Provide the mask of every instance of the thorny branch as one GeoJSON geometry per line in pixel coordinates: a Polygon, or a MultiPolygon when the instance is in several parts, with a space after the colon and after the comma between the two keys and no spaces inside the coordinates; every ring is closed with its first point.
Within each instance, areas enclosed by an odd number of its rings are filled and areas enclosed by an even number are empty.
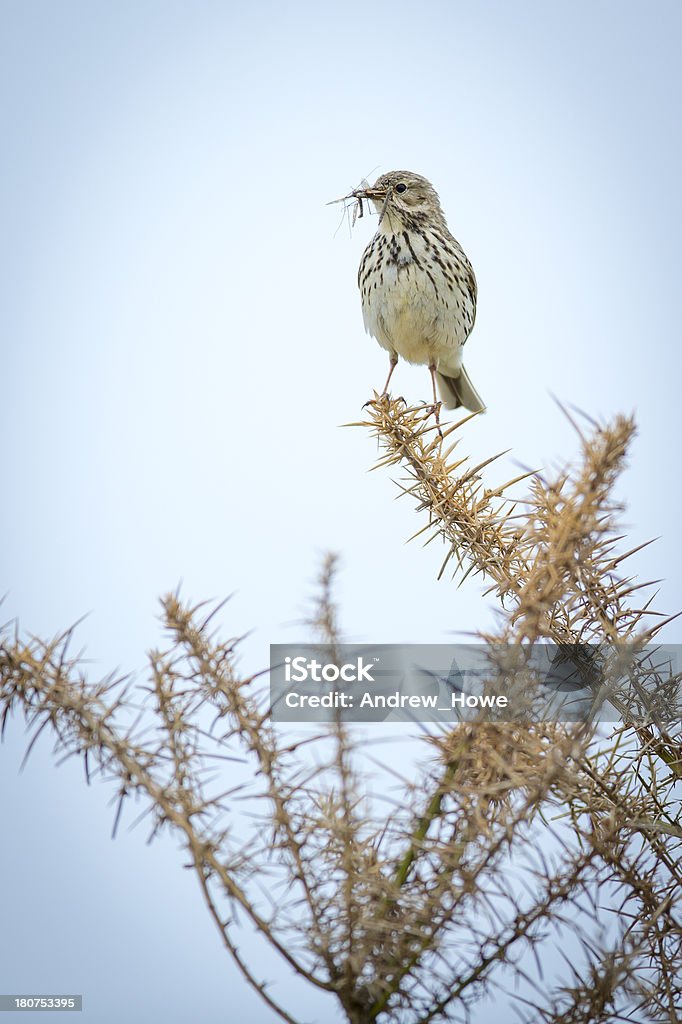
{"type": "MultiPolygon", "coordinates": [[[[350,1024],[408,1024],[468,1019],[476,1002],[514,987],[505,998],[536,1022],[678,1021],[682,1013],[681,838],[674,784],[682,777],[681,739],[665,710],[669,687],[644,718],[641,695],[620,698],[622,723],[609,738],[588,725],[472,723],[428,734],[412,779],[364,772],[358,738],[340,718],[316,735],[298,735],[273,723],[261,678],[239,674],[236,640],[221,641],[210,614],[170,593],[161,603],[167,648],[151,652],[146,689],[112,677],[92,683],[69,651],[70,631],[48,643],[23,639],[7,627],[0,635],[0,712],[3,730],[15,713],[24,713],[34,737],[51,730],[59,753],[83,758],[88,778],[97,774],[114,785],[118,799],[115,826],[130,797],[143,799],[154,836],[165,829],[177,835],[188,852],[211,916],[242,975],[275,1014],[292,1024],[304,1017],[277,999],[239,949],[237,918],[243,916],[299,979],[336,999],[350,1024]],[[567,930],[578,953],[565,974],[532,968],[567,930]],[[390,797],[390,811],[377,796],[377,785],[390,797]]],[[[384,448],[380,466],[400,466],[407,476],[403,488],[428,520],[418,532],[446,543],[445,563],[462,578],[479,573],[503,611],[499,632],[483,638],[520,655],[535,640],[592,644],[610,658],[622,640],[644,644],[664,625],[646,601],[638,606],[639,585],[621,575],[613,486],[624,463],[634,426],[627,418],[580,435],[580,462],[548,479],[535,474],[527,501],[507,497],[521,477],[501,486],[485,487],[483,473],[494,459],[473,467],[453,453],[466,420],[438,434],[427,409],[408,409],[401,400],[375,399],[365,421],[384,448]]],[[[335,650],[342,639],[333,596],[334,558],[323,565],[319,598],[309,625],[327,648],[335,650]]]]}

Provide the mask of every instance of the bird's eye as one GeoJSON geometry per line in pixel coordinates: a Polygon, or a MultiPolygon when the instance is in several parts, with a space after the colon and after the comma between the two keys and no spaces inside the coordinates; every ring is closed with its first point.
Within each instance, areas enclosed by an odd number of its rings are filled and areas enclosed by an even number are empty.
{"type": "Polygon", "coordinates": [[[405,192],[407,188],[406,184],[402,183],[399,183],[399,184],[395,186],[395,191],[399,193],[403,193],[405,192]]]}

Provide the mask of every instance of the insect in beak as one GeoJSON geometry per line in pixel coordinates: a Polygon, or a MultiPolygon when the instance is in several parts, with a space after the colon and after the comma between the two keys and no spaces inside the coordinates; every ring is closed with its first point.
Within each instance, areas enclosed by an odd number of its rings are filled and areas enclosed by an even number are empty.
{"type": "Polygon", "coordinates": [[[361,187],[353,191],[351,195],[362,203],[362,199],[377,201],[383,199],[383,203],[379,217],[379,224],[383,219],[393,189],[389,187],[384,191],[380,189],[373,189],[365,184],[365,188],[361,187]]]}
{"type": "Polygon", "coordinates": [[[363,200],[370,197],[366,194],[369,188],[367,181],[363,181],[359,187],[348,194],[336,200],[330,201],[325,205],[332,205],[350,200],[354,200],[351,228],[354,227],[357,219],[361,219],[364,215],[364,205],[363,200]]]}
{"type": "Polygon", "coordinates": [[[350,200],[355,200],[351,225],[351,229],[355,224],[357,219],[361,219],[364,215],[364,209],[363,200],[384,200],[379,219],[380,223],[383,218],[392,191],[391,187],[385,192],[379,189],[374,189],[369,185],[367,181],[363,180],[360,185],[350,193],[336,200],[330,201],[325,205],[332,205],[350,200]]]}
{"type": "Polygon", "coordinates": [[[357,204],[354,206],[351,227],[354,227],[357,219],[361,219],[364,215],[363,198],[357,198],[357,204]]]}

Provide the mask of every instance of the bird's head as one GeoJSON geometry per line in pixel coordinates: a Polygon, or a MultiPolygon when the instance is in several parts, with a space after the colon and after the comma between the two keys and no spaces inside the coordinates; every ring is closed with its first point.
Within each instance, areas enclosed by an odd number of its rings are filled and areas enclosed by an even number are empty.
{"type": "Polygon", "coordinates": [[[421,175],[407,171],[392,171],[380,176],[372,186],[362,186],[352,192],[352,196],[359,200],[366,199],[372,202],[380,217],[380,225],[384,230],[395,231],[429,221],[445,226],[445,222],[438,195],[429,181],[421,175]]]}

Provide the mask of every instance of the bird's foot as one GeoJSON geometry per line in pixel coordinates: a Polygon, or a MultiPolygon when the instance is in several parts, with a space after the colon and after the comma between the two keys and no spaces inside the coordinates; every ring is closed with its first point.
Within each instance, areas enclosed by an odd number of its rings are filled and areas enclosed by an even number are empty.
{"type": "Polygon", "coordinates": [[[364,403],[362,407],[363,409],[369,406],[377,406],[381,404],[389,404],[393,401],[400,401],[406,405],[406,401],[403,396],[396,396],[394,399],[388,391],[385,391],[380,394],[376,393],[373,398],[364,403]]]}
{"type": "Polygon", "coordinates": [[[441,439],[443,438],[443,434],[440,423],[440,412],[443,402],[437,401],[426,405],[425,408],[428,420],[431,416],[435,417],[437,432],[441,439]]]}

